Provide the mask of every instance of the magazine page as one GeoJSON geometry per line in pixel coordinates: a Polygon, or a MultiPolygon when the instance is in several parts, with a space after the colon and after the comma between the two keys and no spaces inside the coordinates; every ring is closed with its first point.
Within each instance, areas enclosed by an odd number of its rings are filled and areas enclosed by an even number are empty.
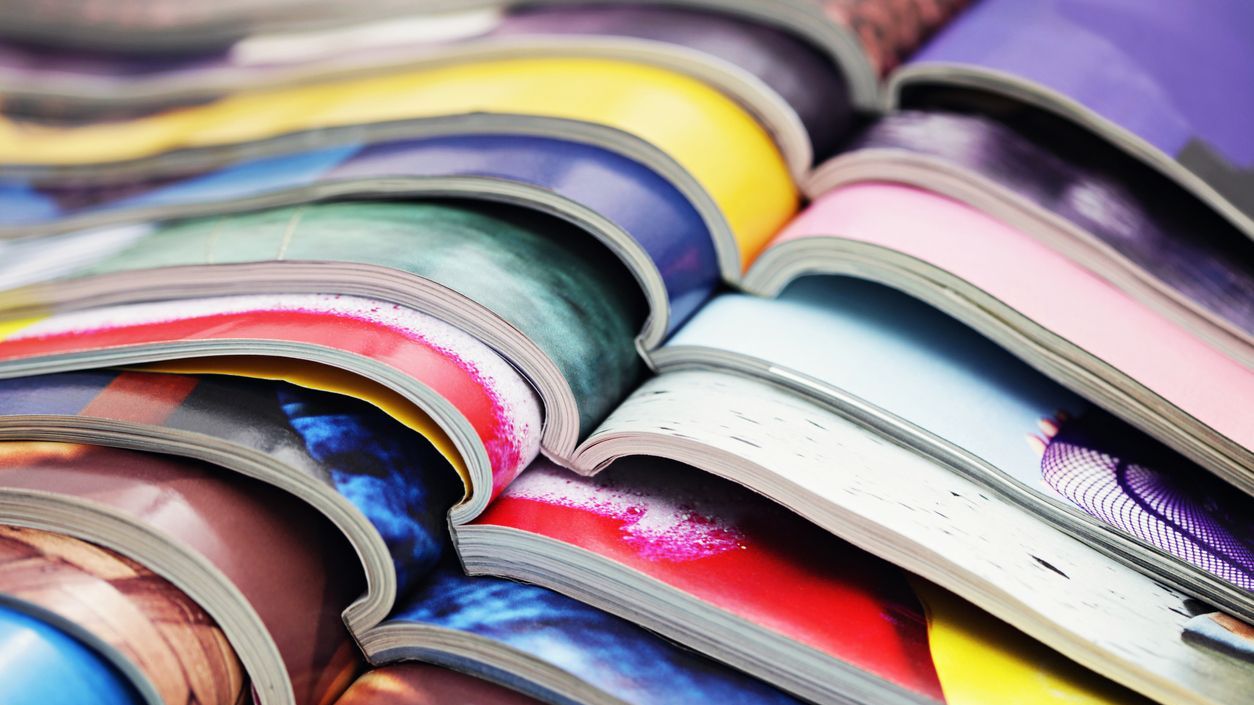
{"type": "MultiPolygon", "coordinates": [[[[154,179],[96,184],[31,184],[19,179],[0,183],[0,221],[10,233],[26,235],[113,223],[128,223],[131,227],[164,228],[144,219],[216,214],[329,198],[420,195],[447,197],[454,194],[489,201],[511,198],[495,192],[501,180],[537,190],[529,206],[542,210],[558,209],[597,236],[609,237],[590,228],[606,222],[622,241],[605,242],[626,261],[636,278],[664,290],[669,309],[659,302],[650,307],[661,336],[683,322],[710,294],[720,278],[719,250],[736,246],[721,230],[716,237],[684,193],[657,172],[616,152],[587,143],[526,135],[477,134],[344,145],[256,159],[174,179],[154,179]]],[[[122,236],[112,229],[74,235],[71,249],[93,248],[122,236]]],[[[24,251],[40,246],[22,242],[24,251]]],[[[18,270],[16,262],[3,269],[18,270]]]]}
{"type": "MultiPolygon", "coordinates": [[[[907,110],[886,114],[851,141],[843,154],[815,172],[807,189],[813,195],[873,175],[935,191],[967,203],[1031,235],[1127,291],[1130,295],[1187,325],[1199,326],[1198,318],[1211,320],[1240,338],[1229,345],[1249,351],[1254,322],[1254,242],[1197,198],[1183,192],[1176,184],[1102,140],[1063,121],[1050,122],[1013,115],[987,116],[935,110],[907,110]],[[1167,296],[1181,303],[1161,302],[1167,296]]],[[[1227,331],[1208,332],[1217,338],[1227,331]]]]}
{"type": "MultiPolygon", "coordinates": [[[[531,461],[539,444],[541,412],[533,391],[504,360],[463,332],[405,308],[382,306],[372,300],[329,296],[287,296],[279,297],[234,297],[104,308],[13,323],[0,342],[0,358],[13,367],[49,355],[59,369],[90,369],[102,363],[77,359],[94,350],[105,350],[113,363],[142,362],[169,357],[200,357],[233,352],[254,355],[259,344],[278,341],[296,346],[278,348],[271,354],[329,364],[330,360],[305,352],[328,349],[350,353],[346,367],[372,360],[397,373],[388,377],[409,380],[400,392],[419,384],[433,392],[474,431],[473,445],[456,443],[474,474],[479,458],[492,487],[502,487],[531,461]],[[156,354],[169,346],[177,347],[174,353],[156,354]],[[183,353],[189,343],[205,344],[183,353]]],[[[445,431],[457,438],[456,429],[445,425],[445,431]]],[[[373,370],[357,370],[368,377],[373,370]]],[[[409,394],[411,403],[422,398],[409,394]]]]}
{"type": "MultiPolygon", "coordinates": [[[[132,120],[73,127],[40,126],[36,131],[0,118],[0,160],[45,178],[59,167],[66,174],[70,165],[108,165],[151,157],[138,172],[155,173],[186,156],[238,159],[241,153],[261,156],[280,136],[356,126],[480,112],[553,117],[589,122],[623,130],[657,146],[686,170],[718,204],[740,246],[743,265],[748,263],[796,209],[797,193],[788,169],[770,136],[745,112],[722,94],[696,80],[643,65],[600,59],[539,58],[471,62],[418,71],[239,94],[200,106],[132,120]]],[[[317,146],[304,139],[287,143],[306,148],[317,146]]]]}
{"type": "Polygon", "coordinates": [[[592,437],[582,461],[597,466],[640,447],[752,486],[841,538],[957,593],[1078,662],[1152,698],[1180,702],[1227,703],[1254,686],[1254,672],[1226,656],[1187,645],[1181,636],[1193,614],[1186,597],[1106,558],[951,471],[788,392],[755,380],[713,372],[684,371],[664,374],[645,383],[592,437]]]}
{"type": "MultiPolygon", "coordinates": [[[[271,647],[282,657],[296,702],[318,702],[342,692],[360,667],[359,656],[339,614],[363,589],[361,571],[344,568],[355,564],[350,547],[337,530],[302,503],[283,492],[195,461],[95,446],[69,444],[8,442],[0,445],[0,482],[6,490],[27,489],[68,496],[114,509],[210,562],[232,583],[264,625],[271,647]]],[[[127,557],[143,562],[151,558],[131,552],[127,557]]]]}
{"type": "Polygon", "coordinates": [[[184,593],[142,565],[116,553],[70,537],[18,526],[1,526],[0,531],[0,593],[37,606],[79,626],[123,655],[150,681],[164,704],[237,705],[246,695],[245,675],[234,649],[214,619],[184,593]]]}
{"type": "Polygon", "coordinates": [[[1254,7],[1242,0],[1219,0],[1166,4],[1112,0],[988,0],[975,5],[912,58],[896,86],[896,99],[907,107],[927,99],[930,86],[990,91],[1069,117],[1119,145],[1152,166],[1180,179],[1188,189],[1205,197],[1250,234],[1254,212],[1254,139],[1241,117],[1254,111],[1254,46],[1248,40],[1248,28],[1254,25],[1254,7]]]}
{"type": "MultiPolygon", "coordinates": [[[[1013,697],[1020,703],[1052,702],[1061,692],[1078,702],[1131,702],[1137,697],[1064,660],[1048,656],[1048,650],[939,588],[916,589],[921,583],[893,565],[860,550],[747,489],[695,469],[657,458],[624,458],[591,479],[540,461],[524,472],[480,518],[456,531],[460,537],[480,527],[503,527],[578,547],[602,560],[620,564],[748,623],[741,650],[772,661],[772,670],[792,668],[784,658],[768,656],[759,633],[774,634],[880,679],[880,688],[908,692],[911,698],[953,703],[996,702],[1013,697]],[[992,683],[963,670],[970,661],[988,666],[995,661],[1004,677],[992,683]],[[966,699],[982,688],[986,699],[966,699]],[[797,599],[779,600],[781,594],[796,595],[797,599]]],[[[830,661],[821,670],[831,677],[834,693],[855,694],[852,685],[838,686],[837,670],[830,661]]],[[[554,580],[564,584],[588,579],[575,568],[554,580]]],[[[888,695],[865,691],[868,702],[883,701],[888,695]]],[[[499,552],[525,562],[515,546],[499,552]]],[[[628,602],[620,608],[629,613],[641,608],[628,602]]],[[[539,542],[533,550],[546,551],[546,544],[539,542]]]]}
{"type": "Polygon", "coordinates": [[[779,235],[772,248],[778,261],[758,260],[759,274],[746,277],[751,289],[773,293],[803,273],[834,272],[865,276],[902,288],[959,318],[1065,385],[1077,390],[1211,470],[1247,490],[1254,486],[1247,471],[1254,461],[1254,407],[1235,400],[1254,397],[1254,372],[1138,303],[1102,279],[1026,235],[964,204],[919,189],[869,182],[829,191],[779,235]],[[1153,345],[1153,355],[1145,353],[1147,343],[1153,345]]]}
{"type": "MultiPolygon", "coordinates": [[[[559,369],[578,405],[580,427],[585,434],[636,383],[642,364],[632,342],[642,317],[640,296],[621,263],[581,231],[524,210],[502,207],[486,213],[444,203],[358,203],[316,204],[163,224],[122,251],[77,273],[27,294],[42,299],[64,296],[70,282],[108,277],[101,286],[112,292],[136,283],[130,274],[183,266],[255,263],[357,263],[396,271],[449,287],[493,312],[532,340],[559,369]],[[367,232],[369,237],[353,237],[348,234],[367,232]]],[[[304,276],[321,292],[354,293],[347,282],[337,287],[324,277],[304,276]]],[[[230,281],[215,288],[222,293],[241,292],[248,284],[230,281]]],[[[394,284],[396,300],[406,298],[401,284],[394,284]]],[[[300,293],[295,282],[280,293],[300,293]]],[[[265,289],[284,289],[281,280],[265,289]]]]}
{"type": "MultiPolygon", "coordinates": [[[[1230,584],[1241,594],[1254,590],[1254,507],[1249,497],[1207,475],[1206,471],[1074,395],[961,323],[913,298],[884,286],[846,277],[814,277],[798,280],[772,301],[733,293],[717,297],[655,357],[661,371],[678,366],[718,366],[718,358],[703,351],[726,351],[760,361],[761,375],[861,417],[865,423],[905,421],[908,437],[921,452],[959,460],[969,453],[977,462],[962,463],[974,479],[995,488],[1005,485],[988,473],[1000,473],[1038,497],[1052,499],[1230,584]]],[[[1037,506],[1046,514],[1057,510],[1037,506]]]]}

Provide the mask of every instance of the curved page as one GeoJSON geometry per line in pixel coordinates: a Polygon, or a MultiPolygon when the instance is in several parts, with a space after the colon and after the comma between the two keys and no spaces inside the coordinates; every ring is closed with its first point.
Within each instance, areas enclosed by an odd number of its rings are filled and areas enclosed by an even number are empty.
{"type": "Polygon", "coordinates": [[[996,92],[1064,115],[1094,130],[1159,169],[1191,179],[1200,186],[1190,188],[1212,199],[1248,233],[1254,228],[1254,136],[1244,118],[1254,111],[1254,47],[1247,34],[1254,25],[1254,6],[1243,0],[1202,0],[1184,3],[1156,3],[1125,0],[992,0],[976,4],[913,58],[898,87],[898,100],[908,106],[916,103],[911,94],[917,90],[926,102],[926,86],[954,86],[996,92]]]}
{"type": "MultiPolygon", "coordinates": [[[[732,293],[717,298],[671,341],[657,362],[661,370],[711,357],[706,350],[725,351],[761,361],[760,374],[858,414],[865,423],[905,422],[907,431],[901,438],[927,454],[936,454],[967,466],[977,481],[1004,487],[995,472],[1038,498],[1037,510],[1051,516],[1066,506],[1176,558],[1235,588],[1249,614],[1249,592],[1254,590],[1254,502],[1166,448],[1077,397],[972,330],[922,302],[884,286],[844,277],[814,277],[798,280],[773,301],[732,293]],[[829,387],[830,392],[809,384],[805,376],[829,387]]],[[[1063,514],[1057,521],[1072,525],[1078,520],[1063,514]]],[[[1139,554],[1125,559],[1140,562],[1139,554]]]]}
{"type": "MultiPolygon", "coordinates": [[[[296,387],[286,383],[222,376],[198,376],[133,372],[91,371],[0,380],[0,429],[11,425],[47,437],[67,419],[80,429],[106,420],[114,434],[128,432],[133,439],[156,435],[203,447],[215,442],[251,451],[289,472],[306,476],[344,497],[364,515],[382,539],[395,571],[393,594],[405,595],[434,566],[448,521],[441,515],[426,512],[431,505],[454,504],[462,494],[430,496],[424,478],[447,469],[447,464],[429,443],[374,407],[357,399],[296,387]]],[[[180,452],[167,445],[164,452],[180,452]]]]}
{"type": "Polygon", "coordinates": [[[1192,613],[1186,597],[1102,556],[947,469],[786,391],[755,380],[711,372],[672,372],[646,382],[591,439],[590,447],[601,462],[641,447],[751,485],[830,532],[957,593],[1078,662],[1158,701],[1227,704],[1254,687],[1254,671],[1230,657],[1185,643],[1183,635],[1192,613]]]}
{"type": "MultiPolygon", "coordinates": [[[[22,180],[0,181],[0,225],[14,226],[17,233],[39,225],[63,230],[97,224],[247,210],[262,200],[267,207],[288,201],[320,200],[326,194],[337,198],[385,194],[394,198],[408,194],[449,193],[448,180],[470,180],[462,197],[479,198],[475,190],[506,181],[541,189],[609,221],[641,246],[663,279],[670,311],[654,312],[670,322],[667,333],[688,317],[710,294],[721,276],[713,233],[681,191],[650,168],[612,151],[580,142],[520,135],[486,134],[470,136],[451,136],[364,144],[359,142],[279,156],[259,158],[200,174],[171,179],[116,181],[98,185],[30,184],[22,180]]],[[[92,246],[85,242],[117,237],[113,232],[76,236],[75,249],[92,246]]],[[[509,199],[498,195],[486,195],[487,199],[509,199]]],[[[531,207],[548,208],[549,204],[535,203],[531,207]]]]}
{"type": "MultiPolygon", "coordinates": [[[[557,220],[518,209],[500,208],[487,213],[447,203],[326,203],[166,223],[119,252],[62,279],[12,293],[13,300],[54,303],[70,297],[68,282],[98,283],[91,301],[107,292],[126,303],[137,280],[127,273],[141,271],[168,277],[158,284],[169,298],[178,298],[179,267],[271,262],[281,272],[284,263],[363,264],[438,283],[477,302],[526,335],[555,364],[569,386],[578,408],[581,438],[635,385],[643,366],[632,342],[641,317],[639,293],[618,261],[585,233],[557,220]]],[[[222,276],[196,295],[275,292],[294,293],[312,288],[321,293],[354,294],[350,276],[298,275],[302,285],[275,283],[266,277],[252,283],[231,278],[224,268],[222,276]]],[[[402,284],[393,284],[395,303],[410,297],[402,284]]]]}
{"type": "Polygon", "coordinates": [[[339,614],[362,590],[361,571],[344,568],[357,562],[341,535],[302,504],[280,491],[199,462],[94,446],[49,443],[9,443],[0,444],[0,482],[4,487],[46,491],[92,501],[118,510],[210,560],[240,591],[260,617],[283,658],[298,704],[316,705],[343,691],[358,668],[358,655],[339,614]]]}
{"type": "Polygon", "coordinates": [[[427,70],[234,95],[211,103],[134,120],[67,128],[42,127],[33,135],[20,123],[0,121],[0,160],[10,165],[59,166],[121,162],[156,156],[174,150],[215,150],[218,155],[259,152],[260,141],[305,131],[478,112],[549,116],[597,123],[621,129],[661,148],[683,166],[719,205],[739,244],[743,263],[747,263],[795,210],[797,195],[783,160],[771,139],[751,117],[725,97],[698,81],[659,69],[610,60],[545,58],[471,62],[427,70]]]}
{"type": "Polygon", "coordinates": [[[84,629],[128,658],[153,684],[164,705],[237,705],[246,695],[243,669],[228,640],[211,617],[177,588],[133,560],[77,539],[28,528],[0,526],[0,593],[37,605],[84,629]]]}
{"type": "MultiPolygon", "coordinates": [[[[900,111],[882,117],[854,140],[844,156],[836,158],[813,179],[813,186],[826,190],[839,172],[842,160],[857,160],[862,153],[874,163],[867,170],[878,176],[945,193],[1014,224],[1121,286],[1130,275],[1204,309],[1191,315],[1213,315],[1244,335],[1245,348],[1254,332],[1254,242],[1196,198],[1181,192],[1173,183],[1084,131],[1058,129],[1008,115],[996,120],[981,116],[937,111],[900,111]],[[1072,228],[1074,236],[1092,242],[1093,251],[1057,241],[1051,217],[1072,228]],[[899,161],[919,165],[903,178],[896,171],[899,161]],[[1128,274],[1117,277],[1107,273],[1110,266],[1128,274]],[[960,185],[951,185],[949,173],[954,170],[960,185]]],[[[1138,288],[1125,289],[1136,298],[1138,288]]]]}
{"type": "MultiPolygon", "coordinates": [[[[98,349],[133,356],[136,362],[176,343],[222,343],[225,350],[253,354],[259,341],[289,343],[301,348],[337,350],[348,354],[348,367],[353,359],[372,359],[433,391],[452,405],[474,429],[485,450],[494,490],[501,488],[530,462],[538,450],[540,411],[535,397],[506,362],[457,329],[403,308],[382,306],[371,300],[329,296],[288,296],[280,297],[236,297],[106,308],[22,322],[10,328],[0,341],[0,359],[18,365],[47,355],[62,360],[98,349]]],[[[201,357],[214,354],[207,350],[169,357],[201,357]]],[[[274,356],[301,358],[286,348],[274,356]]],[[[89,362],[77,367],[97,367],[89,362]]]]}
{"type": "MultiPolygon", "coordinates": [[[[1247,471],[1254,459],[1254,406],[1237,402],[1254,397],[1254,373],[1133,300],[1100,278],[1013,228],[953,200],[913,188],[874,183],[849,186],[826,194],[776,238],[776,248],[813,244],[820,250],[826,237],[837,249],[847,243],[866,245],[871,268],[906,256],[891,275],[877,277],[895,286],[910,286],[914,295],[933,297],[932,304],[950,306],[959,300],[964,320],[1003,336],[1008,331],[1035,339],[1021,347],[1040,348],[1018,353],[1035,366],[1050,355],[1070,357],[1083,373],[1051,373],[1067,385],[1080,386],[1083,376],[1096,376],[1101,385],[1129,389],[1140,409],[1125,400],[1130,392],[1121,392],[1119,401],[1093,383],[1083,384],[1086,395],[1101,392],[1103,406],[1142,428],[1152,424],[1156,436],[1234,483],[1251,486],[1247,471]],[[941,297],[941,286],[912,282],[907,274],[918,278],[953,277],[957,297],[941,297]]],[[[788,264],[788,278],[834,266],[842,273],[868,268],[868,264],[843,266],[838,255],[816,268],[813,253],[788,264]]]]}

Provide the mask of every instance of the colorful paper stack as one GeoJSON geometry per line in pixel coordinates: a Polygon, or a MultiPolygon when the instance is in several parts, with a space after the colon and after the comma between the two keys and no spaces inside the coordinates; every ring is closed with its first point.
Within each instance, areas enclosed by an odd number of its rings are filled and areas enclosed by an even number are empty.
{"type": "Polygon", "coordinates": [[[1254,5],[1243,0],[652,0],[648,2],[0,0],[0,704],[220,705],[893,703],[1248,703],[1254,700],[1254,37],[1254,5]]]}

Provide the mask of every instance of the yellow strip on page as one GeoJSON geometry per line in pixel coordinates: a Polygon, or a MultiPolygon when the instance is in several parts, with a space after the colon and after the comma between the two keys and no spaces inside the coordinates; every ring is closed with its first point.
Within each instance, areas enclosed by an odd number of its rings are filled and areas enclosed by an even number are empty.
{"type": "Polygon", "coordinates": [[[927,609],[930,647],[947,705],[971,705],[993,703],[1020,705],[1150,705],[1149,701],[1084,668],[957,596],[927,581],[911,578],[911,584],[927,609]]]}
{"type": "Polygon", "coordinates": [[[186,374],[220,374],[288,382],[297,386],[353,397],[375,406],[402,424],[425,437],[453,466],[461,477],[469,494],[470,478],[463,459],[447,435],[426,412],[400,394],[381,384],[336,367],[295,359],[260,356],[213,356],[160,362],[134,367],[143,371],[186,374]]]}
{"type": "Polygon", "coordinates": [[[363,78],[235,94],[208,104],[125,121],[65,127],[0,120],[0,162],[31,165],[93,164],[147,158],[172,150],[242,144],[304,130],[480,112],[560,117],[611,126],[640,137],[668,153],[696,179],[720,207],[737,240],[743,265],[747,265],[796,209],[798,196],[783,157],[769,135],[749,114],[725,95],[693,78],[651,66],[615,60],[580,58],[528,58],[471,62],[363,78]]]}

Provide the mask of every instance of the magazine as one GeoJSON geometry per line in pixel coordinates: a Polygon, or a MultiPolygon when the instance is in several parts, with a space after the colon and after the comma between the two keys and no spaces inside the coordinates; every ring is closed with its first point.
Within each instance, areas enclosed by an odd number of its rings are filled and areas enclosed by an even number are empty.
{"type": "Polygon", "coordinates": [[[860,550],[744,488],[677,463],[629,457],[589,480],[541,461],[526,470],[475,522],[455,528],[458,550],[469,571],[501,575],[552,586],[584,601],[623,616],[817,702],[1037,702],[1051,702],[1059,695],[1094,702],[1136,702],[1141,698],[1079,667],[957,597],[860,550]]]}

